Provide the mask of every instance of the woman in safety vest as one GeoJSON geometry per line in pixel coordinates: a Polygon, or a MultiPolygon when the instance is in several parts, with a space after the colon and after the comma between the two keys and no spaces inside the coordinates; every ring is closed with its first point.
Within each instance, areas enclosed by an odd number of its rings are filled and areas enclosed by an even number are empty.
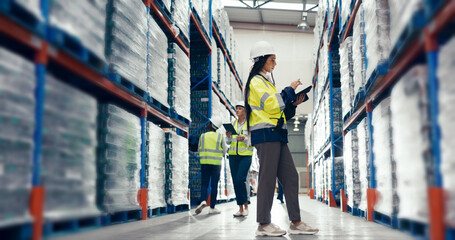
{"type": "Polygon", "coordinates": [[[233,215],[236,217],[244,217],[248,215],[248,196],[249,190],[246,183],[247,178],[252,159],[253,151],[254,147],[248,144],[247,131],[247,125],[245,120],[246,114],[243,102],[238,102],[236,105],[236,114],[238,119],[232,122],[235,132],[236,133],[226,132],[227,138],[227,144],[230,144],[229,155],[229,164],[234,185],[234,189],[236,197],[237,205],[239,205],[239,211],[233,215]]]}
{"type": "Polygon", "coordinates": [[[257,150],[260,165],[257,195],[257,221],[259,225],[255,235],[264,236],[280,236],[287,233],[271,222],[271,212],[277,176],[283,187],[289,218],[291,222],[288,232],[292,234],[316,234],[319,230],[310,227],[301,221],[298,194],[298,174],[293,161],[291,153],[287,145],[287,137],[286,120],[294,117],[296,107],[306,99],[305,93],[296,99],[295,89],[301,84],[300,80],[294,81],[280,93],[277,92],[273,79],[265,74],[272,73],[276,65],[276,57],[274,48],[267,41],[259,41],[251,49],[250,56],[254,61],[245,88],[245,103],[247,116],[248,130],[251,135],[250,142],[257,150]]]}

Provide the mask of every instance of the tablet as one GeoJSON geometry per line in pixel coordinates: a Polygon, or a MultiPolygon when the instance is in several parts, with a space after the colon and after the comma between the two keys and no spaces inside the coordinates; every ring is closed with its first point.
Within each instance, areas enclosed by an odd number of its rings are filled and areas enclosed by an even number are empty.
{"type": "Polygon", "coordinates": [[[235,135],[238,135],[236,131],[231,123],[225,123],[227,124],[223,124],[223,125],[227,132],[230,132],[235,135]]]}
{"type": "MultiPolygon", "coordinates": [[[[312,86],[311,85],[309,86],[296,94],[296,99],[302,94],[306,94],[312,89],[312,86]]],[[[307,101],[309,98],[307,94],[306,96],[303,102],[307,101]]]]}

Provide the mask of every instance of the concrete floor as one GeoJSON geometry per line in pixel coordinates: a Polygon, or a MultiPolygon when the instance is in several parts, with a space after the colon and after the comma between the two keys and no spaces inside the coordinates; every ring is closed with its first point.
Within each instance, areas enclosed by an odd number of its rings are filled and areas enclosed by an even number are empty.
{"type": "MultiPolygon", "coordinates": [[[[227,239],[231,240],[244,239],[346,239],[360,239],[371,240],[376,239],[401,240],[412,239],[410,236],[379,224],[368,222],[363,219],[346,213],[342,213],[339,208],[330,208],[318,201],[309,199],[306,195],[301,195],[300,202],[302,220],[312,226],[320,229],[319,233],[313,236],[295,235],[286,235],[282,237],[256,237],[255,232],[257,228],[256,217],[256,197],[251,198],[250,215],[245,218],[234,218],[232,214],[239,210],[235,202],[216,205],[223,213],[215,215],[208,215],[208,208],[204,209],[200,215],[194,216],[194,209],[186,212],[161,216],[144,221],[140,221],[116,225],[53,239],[64,240],[112,240],[153,239],[176,240],[191,239],[204,240],[227,239]]],[[[289,225],[285,204],[281,204],[276,199],[272,209],[272,222],[287,230],[289,225]]]]}

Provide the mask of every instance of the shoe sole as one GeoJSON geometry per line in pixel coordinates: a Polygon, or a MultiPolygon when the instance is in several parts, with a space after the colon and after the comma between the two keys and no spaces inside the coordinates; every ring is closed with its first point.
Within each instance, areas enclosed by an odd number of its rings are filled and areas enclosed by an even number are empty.
{"type": "Polygon", "coordinates": [[[256,231],[256,236],[266,236],[279,237],[284,235],[287,233],[279,234],[270,233],[266,232],[256,231]]]}
{"type": "Polygon", "coordinates": [[[288,233],[294,235],[313,235],[319,232],[319,230],[314,232],[307,232],[296,230],[288,230],[288,233]]]}
{"type": "Polygon", "coordinates": [[[207,205],[203,205],[199,207],[198,207],[195,212],[196,214],[200,214],[202,211],[207,205]]]}
{"type": "Polygon", "coordinates": [[[244,215],[234,215],[236,214],[232,215],[236,218],[240,217],[244,217],[244,215]]]}

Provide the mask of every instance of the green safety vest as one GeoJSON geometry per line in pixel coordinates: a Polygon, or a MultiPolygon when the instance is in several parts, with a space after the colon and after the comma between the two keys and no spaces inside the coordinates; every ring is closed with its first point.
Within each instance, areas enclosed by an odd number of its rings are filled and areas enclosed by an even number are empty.
{"type": "Polygon", "coordinates": [[[198,149],[200,160],[200,164],[221,165],[221,162],[224,155],[223,151],[222,140],[222,134],[221,134],[214,132],[208,132],[203,134],[202,134],[199,141],[199,149],[198,149]]]}
{"type": "MultiPolygon", "coordinates": [[[[253,155],[253,151],[254,147],[253,146],[249,146],[248,148],[247,144],[243,141],[239,141],[235,138],[239,135],[233,135],[230,137],[234,140],[231,143],[229,151],[229,155],[251,156],[253,155]]],[[[235,120],[232,124],[234,127],[235,131],[241,135],[245,136],[245,134],[242,134],[247,132],[247,123],[245,122],[242,127],[242,128],[239,132],[238,127],[238,120],[235,120]]]]}

